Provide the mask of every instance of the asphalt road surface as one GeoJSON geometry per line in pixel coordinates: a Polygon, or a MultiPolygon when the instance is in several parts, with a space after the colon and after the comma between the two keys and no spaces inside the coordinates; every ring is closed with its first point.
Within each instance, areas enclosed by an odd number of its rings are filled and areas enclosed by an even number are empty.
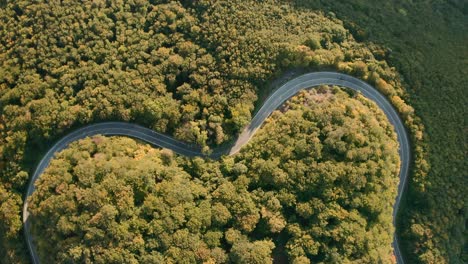
{"type": "MultiPolygon", "coordinates": [[[[32,177],[27,190],[26,199],[35,191],[34,183],[44,171],[56,153],[66,148],[71,142],[95,135],[118,135],[136,138],[158,147],[170,149],[176,153],[190,157],[200,156],[217,159],[224,155],[232,155],[236,153],[247,143],[270,114],[279,107],[288,99],[300,91],[322,85],[336,85],[349,88],[359,92],[366,97],[374,102],[381,108],[396,131],[399,143],[400,167],[398,192],[393,211],[393,222],[395,226],[396,215],[400,205],[401,198],[407,182],[410,160],[410,146],[407,133],[402,121],[387,99],[374,88],[368,84],[358,79],[348,75],[334,72],[315,72],[302,75],[287,82],[272,93],[253,117],[250,124],[246,127],[232,145],[216,148],[209,154],[204,154],[199,147],[179,141],[171,137],[138,125],[124,122],[106,122],[89,125],[76,130],[65,136],[53,145],[40,161],[32,177]]],[[[30,221],[28,209],[28,198],[23,205],[23,224],[28,247],[33,263],[40,263],[30,231],[30,221]]],[[[393,248],[398,263],[404,263],[400,250],[397,236],[394,234],[393,248]]]]}

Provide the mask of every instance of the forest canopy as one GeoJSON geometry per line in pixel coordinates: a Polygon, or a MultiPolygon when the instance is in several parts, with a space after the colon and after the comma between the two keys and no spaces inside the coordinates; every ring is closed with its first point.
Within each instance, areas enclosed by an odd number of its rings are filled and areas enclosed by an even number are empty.
{"type": "Polygon", "coordinates": [[[293,263],[322,262],[331,263],[353,261],[361,263],[392,263],[392,206],[396,193],[399,163],[396,136],[383,113],[372,103],[357,94],[352,97],[342,90],[323,87],[317,91],[303,92],[286,104],[283,110],[275,112],[246,148],[236,155],[216,161],[180,157],[165,149],[156,149],[127,138],[97,136],[78,141],[57,155],[37,183],[37,189],[31,197],[31,206],[33,231],[43,263],[93,262],[92,263],[270,263],[274,259],[286,258],[293,263]]]}
{"type": "MultiPolygon", "coordinates": [[[[385,62],[391,51],[371,43],[359,43],[334,14],[302,9],[281,1],[143,1],[139,0],[119,1],[20,1],[2,1],[0,11],[0,255],[2,262],[25,262],[27,257],[20,215],[25,187],[36,163],[53,142],[75,128],[95,122],[113,120],[134,122],[206,148],[228,143],[249,122],[255,108],[270,91],[272,81],[288,71],[334,70],[354,75],[373,85],[387,96],[403,117],[415,143],[414,189],[425,191],[424,178],[429,167],[424,158],[424,148],[418,145],[423,138],[422,127],[412,108],[405,103],[406,98],[398,73],[385,62]]],[[[255,244],[248,248],[270,248],[270,244],[255,244]]],[[[339,149],[348,144],[340,143],[339,149]]]]}
{"type": "Polygon", "coordinates": [[[468,151],[467,136],[468,59],[468,3],[462,0],[388,1],[365,0],[361,1],[337,0],[332,1],[310,0],[293,0],[295,7],[305,10],[321,10],[327,13],[331,12],[344,23],[356,39],[369,43],[381,43],[391,51],[386,58],[387,62],[398,70],[408,95],[407,100],[424,123],[426,130],[413,130],[414,135],[424,135],[424,141],[413,138],[412,142],[415,166],[402,201],[400,215],[397,219],[397,232],[400,236],[400,246],[406,263],[442,263],[459,264],[468,263],[468,192],[467,155],[468,151]],[[421,149],[428,154],[421,155],[421,149]]]}

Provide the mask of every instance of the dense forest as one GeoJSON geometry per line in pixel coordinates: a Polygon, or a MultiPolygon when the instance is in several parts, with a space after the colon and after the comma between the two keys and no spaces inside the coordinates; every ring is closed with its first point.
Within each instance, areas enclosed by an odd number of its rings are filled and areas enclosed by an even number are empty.
{"type": "Polygon", "coordinates": [[[297,68],[334,69],[353,74],[374,84],[390,98],[407,119],[407,124],[414,124],[412,109],[404,104],[400,97],[403,93],[398,76],[384,61],[387,51],[376,46],[357,43],[339,20],[321,13],[295,9],[289,5],[271,1],[246,3],[241,1],[217,2],[206,1],[154,3],[143,1],[97,1],[82,3],[71,1],[36,2],[16,1],[7,4],[0,9],[0,51],[1,60],[0,101],[1,105],[0,126],[0,178],[2,259],[6,262],[18,262],[27,257],[21,232],[20,209],[22,205],[22,194],[30,173],[41,154],[57,138],[77,126],[102,120],[120,120],[136,122],[202,146],[221,144],[231,139],[250,119],[258,94],[265,93],[268,82],[285,70],[297,68]]]}
{"type": "Polygon", "coordinates": [[[468,179],[466,158],[468,150],[467,136],[468,59],[468,5],[464,0],[390,1],[380,1],[380,5],[372,1],[354,1],[340,0],[330,1],[308,0],[295,0],[296,8],[307,10],[321,10],[334,13],[355,36],[362,41],[380,43],[391,49],[387,61],[401,73],[405,89],[409,94],[408,100],[422,119],[426,128],[424,148],[428,149],[427,166],[431,165],[427,173],[419,173],[416,168],[409,186],[398,229],[403,243],[401,249],[406,251],[407,263],[468,263],[468,195],[468,179]]]}
{"type": "Polygon", "coordinates": [[[392,263],[392,206],[396,193],[399,160],[395,133],[384,115],[376,106],[359,95],[350,95],[338,88],[331,89],[324,87],[317,91],[303,92],[286,104],[282,110],[274,113],[248,146],[237,155],[217,161],[179,157],[168,150],[159,150],[127,138],[97,136],[76,142],[57,155],[38,182],[36,191],[31,198],[31,210],[33,217],[33,228],[43,263],[271,263],[272,259],[287,259],[292,263],[325,262],[330,263],[392,263]]]}
{"type": "MultiPolygon", "coordinates": [[[[397,1],[397,9],[389,4],[377,5],[372,1],[335,1],[331,2],[315,1],[143,1],[139,0],[117,1],[96,0],[82,3],[68,0],[56,1],[0,1],[0,262],[27,262],[27,254],[22,235],[20,214],[24,189],[34,165],[53,142],[65,133],[85,124],[107,120],[119,120],[135,122],[207,148],[229,142],[249,120],[256,106],[269,91],[269,83],[286,71],[335,70],[355,75],[373,85],[389,98],[399,111],[412,135],[414,160],[413,175],[399,232],[404,237],[405,249],[411,262],[432,263],[463,262],[466,211],[464,160],[463,127],[464,88],[467,81],[466,62],[457,59],[466,55],[466,20],[457,1],[427,1],[421,2],[397,1]],[[429,128],[426,134],[412,107],[405,104],[410,100],[429,128]],[[398,68],[390,67],[386,60],[398,68]],[[385,44],[380,46],[371,41],[385,44]]],[[[247,248],[270,248],[271,244],[254,244],[247,248]]]]}

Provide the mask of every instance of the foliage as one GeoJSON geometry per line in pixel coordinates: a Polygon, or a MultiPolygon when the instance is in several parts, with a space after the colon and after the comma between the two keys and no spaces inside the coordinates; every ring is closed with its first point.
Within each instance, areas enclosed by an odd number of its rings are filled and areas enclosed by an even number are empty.
{"type": "Polygon", "coordinates": [[[74,143],[70,148],[59,154],[37,184],[37,190],[31,200],[35,233],[47,234],[47,239],[39,239],[39,252],[47,254],[41,256],[45,263],[60,262],[126,263],[159,262],[172,263],[208,261],[212,255],[219,255],[216,245],[220,238],[205,232],[211,224],[211,207],[207,198],[208,192],[200,181],[192,181],[189,175],[178,166],[173,156],[147,146],[138,145],[134,140],[126,138],[108,139],[100,136],[74,143]],[[204,236],[208,237],[209,244],[204,242],[204,236]]]}
{"type": "MultiPolygon", "coordinates": [[[[406,98],[396,71],[387,65],[378,46],[357,43],[351,34],[335,16],[298,8],[272,0],[262,1],[88,1],[83,3],[75,1],[22,1],[9,1],[0,8],[0,186],[2,205],[6,209],[0,215],[1,259],[6,262],[20,262],[25,255],[20,223],[21,194],[38,157],[60,136],[78,126],[103,120],[119,120],[135,122],[204,147],[222,144],[231,141],[250,119],[258,96],[268,93],[268,81],[289,69],[304,68],[311,70],[322,69],[334,69],[355,75],[375,85],[387,96],[403,115],[416,140],[422,140],[422,129],[411,108],[404,103],[406,98]]],[[[422,149],[416,149],[417,161],[416,173],[423,174],[425,170],[422,149]]],[[[247,232],[256,218],[251,211],[242,212],[252,223],[236,227],[247,232]]],[[[281,221],[274,219],[276,228],[281,230],[281,221]]],[[[421,179],[418,186],[424,186],[421,179]]]]}
{"type": "Polygon", "coordinates": [[[454,0],[446,1],[433,0],[425,1],[378,1],[352,1],[340,0],[334,1],[296,0],[296,8],[304,10],[321,10],[344,21],[345,27],[351,31],[356,38],[372,46],[372,42],[384,44],[389,49],[378,51],[375,55],[379,58],[384,58],[401,73],[405,88],[409,96],[404,100],[409,101],[423,121],[426,128],[422,142],[422,130],[413,130],[414,163],[413,174],[399,219],[400,225],[397,230],[403,243],[400,248],[405,251],[408,263],[468,263],[467,231],[466,226],[468,215],[466,156],[467,151],[466,128],[468,73],[468,33],[468,11],[466,2],[454,0]]]}
{"type": "Polygon", "coordinates": [[[258,195],[265,204],[262,213],[267,229],[274,233],[283,230],[287,235],[286,250],[291,261],[307,257],[313,262],[321,262],[330,263],[355,261],[361,263],[390,263],[393,252],[391,246],[393,227],[391,223],[392,211],[392,202],[396,195],[396,191],[399,160],[397,150],[396,137],[386,118],[376,106],[359,95],[353,99],[345,99],[349,96],[338,89],[330,90],[322,88],[317,91],[303,92],[291,100],[283,109],[284,113],[275,112],[263,129],[239,155],[234,157],[236,163],[241,162],[248,167],[247,177],[251,180],[250,185],[259,186],[258,195]]]}
{"type": "Polygon", "coordinates": [[[281,244],[285,244],[285,254],[293,262],[306,258],[314,261],[337,262],[356,261],[362,263],[391,263],[392,249],[392,202],[395,198],[398,179],[398,158],[396,137],[384,114],[374,105],[358,94],[354,99],[338,88],[331,90],[323,87],[320,92],[312,91],[302,93],[287,104],[284,113],[276,112],[247,148],[237,155],[218,161],[182,158],[172,154],[167,150],[160,150],[139,144],[128,138],[109,138],[98,136],[76,142],[57,155],[40,179],[31,200],[33,230],[44,262],[91,262],[95,263],[150,262],[179,263],[271,263],[274,249],[281,244]]]}

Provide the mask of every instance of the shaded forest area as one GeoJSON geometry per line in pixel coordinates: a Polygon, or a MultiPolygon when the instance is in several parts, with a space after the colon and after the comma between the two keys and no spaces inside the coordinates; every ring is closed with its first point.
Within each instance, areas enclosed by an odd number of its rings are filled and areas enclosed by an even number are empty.
{"type": "Polygon", "coordinates": [[[0,251],[2,262],[26,262],[27,254],[22,235],[20,214],[24,190],[30,174],[42,153],[63,134],[85,124],[106,120],[119,120],[135,122],[207,148],[232,140],[243,126],[250,120],[258,95],[268,89],[268,82],[278,77],[286,70],[297,68],[311,70],[330,69],[352,74],[372,84],[388,97],[401,114],[413,136],[415,163],[414,169],[417,189],[423,187],[425,173],[429,168],[424,159],[423,129],[412,108],[404,102],[409,98],[403,91],[399,75],[384,61],[391,56],[390,51],[374,44],[357,42],[353,36],[334,15],[297,8],[283,2],[271,1],[195,1],[95,1],[82,3],[64,0],[60,1],[16,1],[1,5],[0,12],[0,233],[1,244],[0,251]]]}
{"type": "Polygon", "coordinates": [[[400,218],[398,232],[402,238],[402,247],[409,263],[468,263],[467,225],[468,221],[468,178],[466,161],[468,146],[467,134],[468,62],[468,6],[466,1],[455,0],[441,1],[437,0],[421,1],[382,1],[378,4],[374,1],[352,1],[340,0],[334,1],[299,0],[294,1],[299,9],[333,11],[359,41],[380,43],[391,49],[387,61],[398,70],[404,80],[404,88],[410,95],[407,99],[422,119],[426,129],[425,146],[428,150],[427,166],[431,166],[427,174],[421,174],[416,171],[409,185],[409,190],[400,218]]]}
{"type": "Polygon", "coordinates": [[[33,228],[43,263],[271,263],[272,259],[288,259],[290,263],[345,263],[351,261],[362,263],[392,263],[393,250],[391,244],[393,238],[392,207],[396,194],[399,164],[396,135],[382,111],[373,103],[359,95],[351,96],[338,88],[331,89],[324,87],[317,91],[303,92],[288,102],[282,110],[274,113],[248,146],[237,155],[213,161],[180,157],[165,149],[161,150],[138,144],[133,139],[97,136],[76,142],[57,156],[38,181],[37,188],[31,199],[31,207],[33,228]]]}

